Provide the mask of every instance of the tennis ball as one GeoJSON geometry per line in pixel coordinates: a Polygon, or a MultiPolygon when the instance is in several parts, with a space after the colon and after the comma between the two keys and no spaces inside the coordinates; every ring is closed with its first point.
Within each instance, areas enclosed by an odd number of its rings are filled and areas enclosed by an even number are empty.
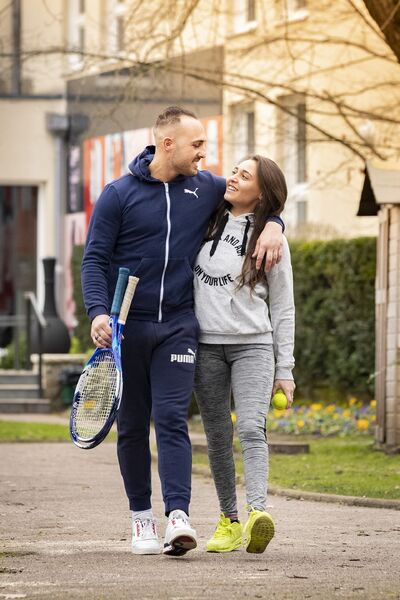
{"type": "Polygon", "coordinates": [[[272,407],[278,410],[283,410],[287,408],[287,398],[282,389],[278,389],[275,393],[272,398],[272,407]]]}

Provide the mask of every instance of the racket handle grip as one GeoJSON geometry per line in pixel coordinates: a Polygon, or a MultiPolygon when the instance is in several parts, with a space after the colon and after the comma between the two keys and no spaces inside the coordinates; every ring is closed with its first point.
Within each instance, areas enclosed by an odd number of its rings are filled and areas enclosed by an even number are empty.
{"type": "Polygon", "coordinates": [[[122,304],[118,321],[119,325],[124,325],[126,321],[129,311],[131,304],[139,279],[134,276],[129,276],[127,287],[125,293],[122,304]]]}
{"type": "Polygon", "coordinates": [[[111,315],[117,315],[119,314],[126,286],[129,274],[129,268],[120,267],[119,270],[118,280],[117,280],[111,311],[111,315]]]}

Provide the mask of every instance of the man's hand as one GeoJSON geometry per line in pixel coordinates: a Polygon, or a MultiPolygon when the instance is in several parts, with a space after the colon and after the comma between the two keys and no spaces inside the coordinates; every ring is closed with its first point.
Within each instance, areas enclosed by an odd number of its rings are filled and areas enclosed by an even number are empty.
{"type": "Polygon", "coordinates": [[[273,396],[278,389],[282,389],[287,399],[288,403],[287,408],[291,408],[293,401],[294,391],[296,386],[293,380],[286,380],[279,379],[275,380],[272,392],[273,396]]]}
{"type": "Polygon", "coordinates": [[[92,322],[91,331],[91,336],[96,347],[101,348],[107,348],[111,346],[112,339],[111,336],[112,331],[109,325],[109,316],[104,314],[105,315],[99,315],[94,318],[92,322]]]}
{"type": "Polygon", "coordinates": [[[251,257],[256,258],[256,266],[257,270],[260,269],[264,256],[266,256],[265,265],[265,272],[267,272],[281,260],[282,256],[283,234],[281,225],[275,222],[271,221],[266,223],[263,231],[257,241],[254,253],[251,257]]]}

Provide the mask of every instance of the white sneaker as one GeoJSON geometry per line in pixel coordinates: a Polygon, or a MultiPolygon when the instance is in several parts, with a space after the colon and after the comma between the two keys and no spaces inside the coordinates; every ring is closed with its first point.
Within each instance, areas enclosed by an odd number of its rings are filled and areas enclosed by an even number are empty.
{"type": "Polygon", "coordinates": [[[196,537],[197,535],[195,530],[190,525],[188,517],[184,511],[180,510],[175,510],[170,513],[166,530],[164,547],[163,552],[165,554],[175,556],[181,556],[190,550],[196,548],[197,544],[196,537]]]}
{"type": "Polygon", "coordinates": [[[157,534],[157,530],[155,520],[151,518],[143,518],[137,517],[132,520],[132,552],[135,554],[159,554],[161,551],[161,545],[157,534]]]}

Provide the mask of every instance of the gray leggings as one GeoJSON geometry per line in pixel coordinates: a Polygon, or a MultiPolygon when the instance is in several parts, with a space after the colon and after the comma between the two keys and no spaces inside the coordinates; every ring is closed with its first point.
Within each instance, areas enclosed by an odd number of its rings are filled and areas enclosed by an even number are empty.
{"type": "Polygon", "coordinates": [[[265,510],[266,504],[268,469],[268,450],[265,427],[266,416],[269,406],[274,378],[275,364],[273,346],[268,344],[240,344],[236,345],[199,344],[195,380],[195,391],[207,438],[209,461],[219,500],[221,512],[225,515],[237,514],[237,502],[235,480],[235,468],[233,454],[233,428],[231,420],[231,387],[232,389],[237,419],[237,430],[243,454],[244,471],[247,503],[255,509],[265,510]]]}

